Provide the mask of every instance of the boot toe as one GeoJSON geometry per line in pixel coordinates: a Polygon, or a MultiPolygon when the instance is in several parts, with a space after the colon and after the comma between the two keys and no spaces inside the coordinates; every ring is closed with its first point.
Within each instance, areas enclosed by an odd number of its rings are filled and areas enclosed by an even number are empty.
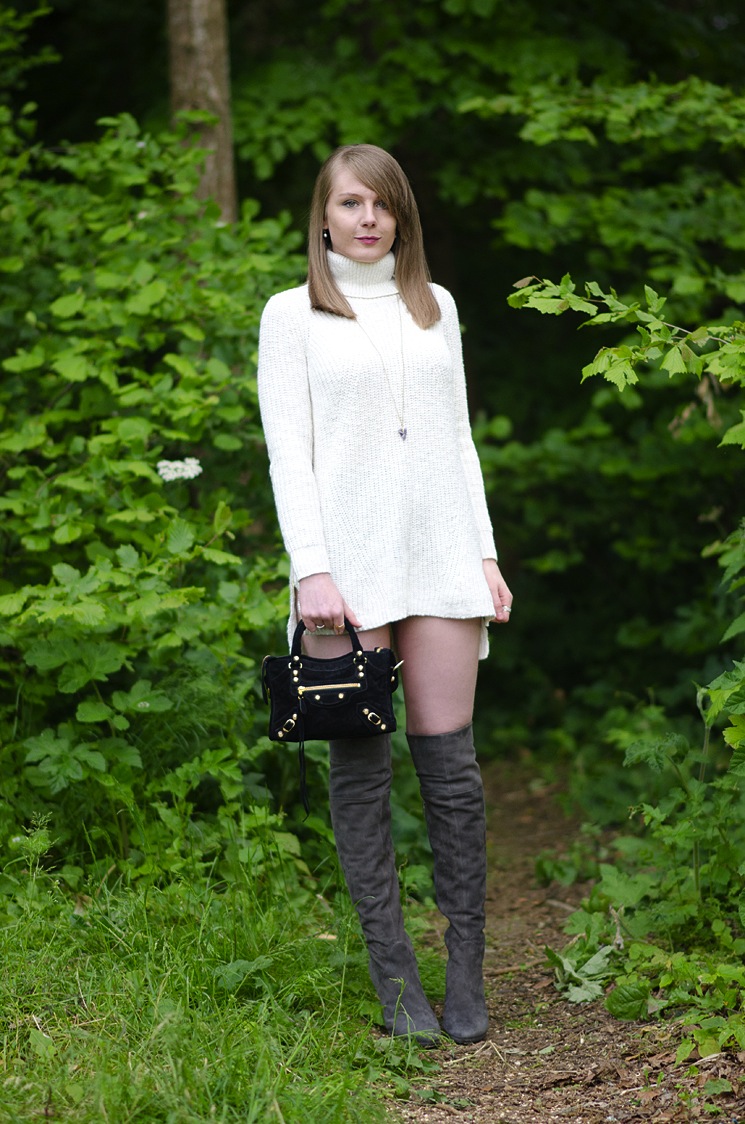
{"type": "Polygon", "coordinates": [[[487,1036],[489,1023],[488,1016],[485,1012],[477,1015],[471,1013],[470,1017],[452,1017],[448,1019],[443,1016],[443,1030],[456,1044],[469,1044],[481,1041],[487,1036]]]}

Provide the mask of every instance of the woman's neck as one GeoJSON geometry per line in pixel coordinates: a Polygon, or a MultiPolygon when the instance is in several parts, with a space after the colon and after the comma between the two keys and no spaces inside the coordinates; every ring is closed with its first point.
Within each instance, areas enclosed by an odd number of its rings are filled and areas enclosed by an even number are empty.
{"type": "Polygon", "coordinates": [[[392,252],[387,254],[377,262],[359,262],[331,251],[327,251],[330,270],[339,289],[345,297],[371,298],[396,294],[397,290],[394,278],[395,256],[392,252]]]}

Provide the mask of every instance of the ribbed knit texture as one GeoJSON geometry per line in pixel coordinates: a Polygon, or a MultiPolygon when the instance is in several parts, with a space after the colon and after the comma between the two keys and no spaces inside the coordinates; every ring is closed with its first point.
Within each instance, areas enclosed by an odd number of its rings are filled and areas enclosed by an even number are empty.
{"type": "MultiPolygon", "coordinates": [[[[358,319],[351,320],[311,309],[306,285],[271,297],[262,315],[259,354],[259,397],[277,512],[291,564],[291,589],[303,576],[328,571],[366,630],[413,615],[458,618],[493,617],[493,602],[483,573],[482,559],[497,557],[477,454],[471,437],[457,312],[451,295],[438,285],[431,286],[443,314],[439,323],[424,331],[413,322],[395,287],[393,253],[376,263],[359,263],[330,252],[331,270],[358,319]],[[398,436],[402,400],[407,439],[398,436]]],[[[296,624],[295,605],[291,597],[290,636],[296,624]]],[[[486,655],[489,645],[483,628],[481,655],[486,655]]]]}

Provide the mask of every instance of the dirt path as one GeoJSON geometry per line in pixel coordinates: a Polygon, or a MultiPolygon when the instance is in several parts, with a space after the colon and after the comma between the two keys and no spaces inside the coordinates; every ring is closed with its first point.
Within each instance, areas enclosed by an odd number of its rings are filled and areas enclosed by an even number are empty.
{"type": "Polygon", "coordinates": [[[490,882],[488,900],[486,975],[491,1027],[486,1042],[472,1046],[452,1046],[432,1053],[440,1071],[418,1083],[417,1092],[406,1102],[397,1102],[391,1117],[409,1124],[546,1124],[561,1122],[576,1124],[625,1124],[711,1120],[745,1123],[745,1052],[738,1059],[729,1054],[676,1066],[674,1058],[681,1032],[672,1025],[618,1022],[600,1004],[570,1005],[558,995],[542,951],[547,944],[557,949],[567,942],[561,926],[588,887],[536,886],[533,860],[540,850],[560,846],[574,836],[577,827],[564,817],[551,790],[530,788],[534,774],[496,762],[484,769],[489,815],[490,882]],[[738,1093],[717,1095],[704,1091],[707,1083],[724,1077],[738,1093]]]}

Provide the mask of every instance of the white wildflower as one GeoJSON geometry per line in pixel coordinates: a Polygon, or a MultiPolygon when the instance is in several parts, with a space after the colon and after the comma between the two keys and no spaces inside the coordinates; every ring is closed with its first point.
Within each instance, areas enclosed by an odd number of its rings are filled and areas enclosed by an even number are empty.
{"type": "Polygon", "coordinates": [[[178,479],[183,479],[187,480],[195,478],[203,472],[202,467],[198,459],[193,457],[188,457],[182,460],[172,461],[164,460],[158,461],[156,467],[158,473],[164,481],[170,481],[178,479]]]}

